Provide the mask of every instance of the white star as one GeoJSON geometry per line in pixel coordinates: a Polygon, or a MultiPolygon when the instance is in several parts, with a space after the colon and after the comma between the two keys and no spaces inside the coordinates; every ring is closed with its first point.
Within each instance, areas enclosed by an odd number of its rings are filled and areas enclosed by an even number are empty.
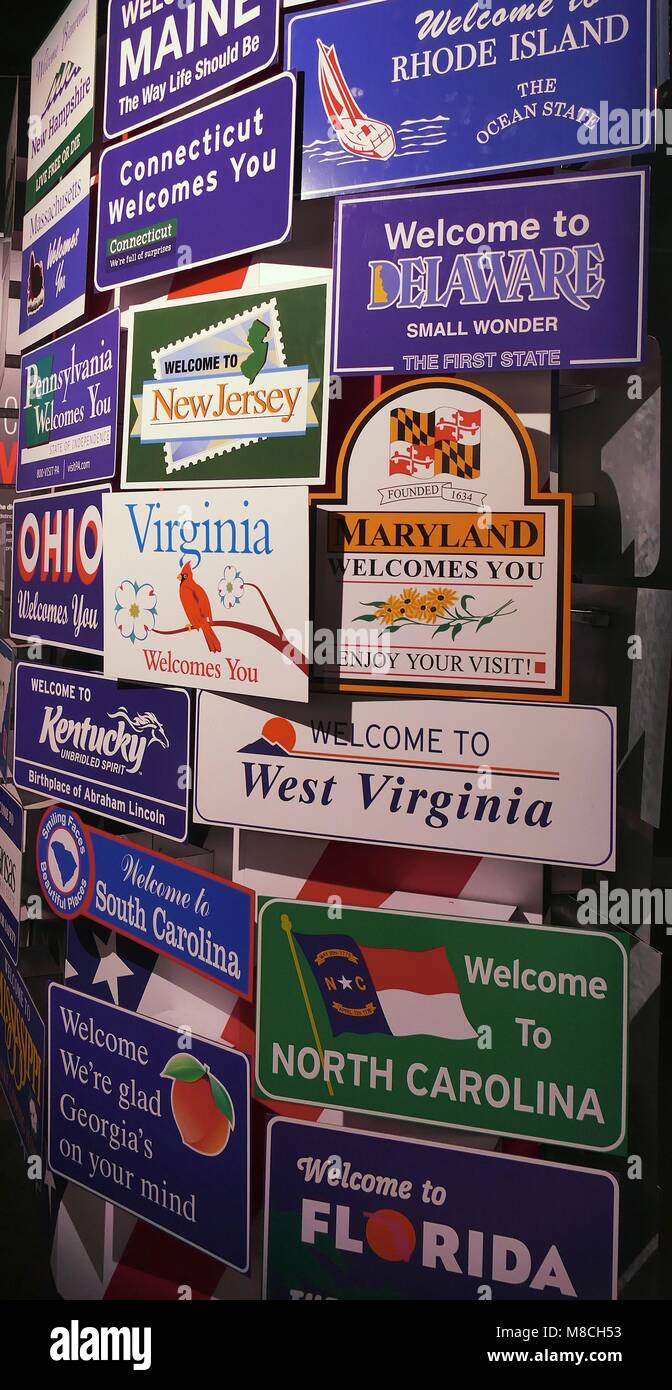
{"type": "Polygon", "coordinates": [[[346,978],[342,975],[338,982],[341,986],[343,990],[350,989],[352,988],[352,981],[346,978]]]}
{"type": "Polygon", "coordinates": [[[101,959],[93,978],[92,985],[103,983],[108,985],[113,1002],[117,1005],[119,1004],[119,990],[118,983],[120,979],[126,976],[132,976],[133,972],[120,958],[115,952],[115,944],[116,938],[111,932],[107,944],[96,936],[96,944],[101,959]]]}

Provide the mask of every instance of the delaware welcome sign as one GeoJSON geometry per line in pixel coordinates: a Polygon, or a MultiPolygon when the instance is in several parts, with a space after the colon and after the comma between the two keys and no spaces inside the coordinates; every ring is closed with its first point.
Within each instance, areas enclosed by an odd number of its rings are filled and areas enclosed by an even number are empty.
{"type": "Polygon", "coordinates": [[[623,942],[614,934],[426,917],[343,906],[336,921],[329,905],[275,900],[264,904],[259,915],[257,1084],[266,1097],[539,1139],[604,1151],[616,1149],[624,1140],[627,1024],[627,953],[623,942]]]}
{"type": "Polygon", "coordinates": [[[646,347],[646,274],[648,170],[640,168],[589,175],[493,182],[467,187],[341,199],[336,212],[334,259],[336,292],[334,370],[338,373],[528,370],[640,362],[646,347]]]}

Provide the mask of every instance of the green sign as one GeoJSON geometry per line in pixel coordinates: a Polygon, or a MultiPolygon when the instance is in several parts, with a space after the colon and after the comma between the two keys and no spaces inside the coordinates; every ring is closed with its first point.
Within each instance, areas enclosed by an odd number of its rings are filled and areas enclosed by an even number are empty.
{"type": "Polygon", "coordinates": [[[259,1092],[266,1097],[608,1151],[624,1142],[627,1032],[627,937],[619,934],[419,916],[395,912],[271,900],[260,911],[256,1076],[259,1092]]]}
{"type": "Polygon", "coordinates": [[[319,279],[276,288],[199,297],[153,307],[137,307],[130,316],[122,488],[171,487],[200,487],[208,483],[268,484],[276,482],[316,484],[324,481],[328,388],[329,311],[329,273],[315,272],[319,279]]]}

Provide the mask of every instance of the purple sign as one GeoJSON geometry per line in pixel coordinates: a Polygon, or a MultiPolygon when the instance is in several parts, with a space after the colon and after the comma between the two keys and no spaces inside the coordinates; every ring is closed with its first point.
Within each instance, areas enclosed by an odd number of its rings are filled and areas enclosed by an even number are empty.
{"type": "Polygon", "coordinates": [[[3,956],[0,960],[0,1086],[26,1152],[29,1156],[41,1156],[43,1144],[43,1112],[45,1037],[44,1024],[17,968],[9,959],[3,956]]]}
{"type": "Polygon", "coordinates": [[[311,10],[285,19],[285,62],[301,79],[302,198],[311,198],[376,188],[406,186],[625,155],[652,148],[654,102],[654,0],[621,0],[614,6],[594,0],[533,0],[508,4],[495,0],[454,0],[450,5],[424,6],[405,0],[359,0],[311,10]]]}
{"type": "Polygon", "coordinates": [[[4,948],[13,964],[18,965],[20,933],[23,852],[25,845],[25,815],[22,803],[8,792],[7,787],[0,783],[0,943],[4,948]]]}
{"type": "Polygon", "coordinates": [[[22,352],[31,345],[45,339],[76,320],[85,311],[88,247],[89,199],[91,159],[88,154],[52,191],[25,215],[23,225],[19,319],[19,345],[22,352]]]}
{"type": "Polygon", "coordinates": [[[294,169],[295,77],[285,72],[243,92],[105,150],[100,159],[95,269],[95,284],[102,290],[245,253],[285,241],[290,229],[294,169]]]}
{"type": "Polygon", "coordinates": [[[46,812],[39,827],[36,845],[36,863],[41,892],[54,913],[68,920],[81,914],[208,977],[250,1000],[252,993],[252,954],[254,895],[251,890],[155,851],[147,851],[133,843],[86,825],[72,812],[56,807],[46,812]]]}
{"type": "Polygon", "coordinates": [[[59,485],[91,483],[114,477],[117,422],[120,316],[117,308],[24,356],[21,362],[21,386],[19,428],[19,444],[16,486],[18,492],[30,492],[59,485]]]}
{"type": "Polygon", "coordinates": [[[175,689],[127,687],[98,675],[27,663],[17,664],[14,772],[16,786],[109,818],[180,841],[186,840],[188,816],[189,698],[185,691],[175,689]]]}
{"type": "Polygon", "coordinates": [[[108,138],[123,134],[212,95],[262,71],[276,59],[278,45],[279,0],[237,0],[235,4],[212,4],[210,0],[194,0],[167,8],[141,0],[109,0],[104,125],[108,138]]]}
{"type": "Polygon", "coordinates": [[[616,1180],[607,1172],[275,1118],[268,1128],[264,1255],[264,1295],[268,1300],[335,1299],[476,1300],[485,1296],[500,1301],[554,1301],[608,1300],[616,1297],[618,1194],[616,1180]]]}
{"type": "Polygon", "coordinates": [[[103,540],[102,497],[110,491],[109,484],[101,487],[14,501],[12,586],[10,632],[12,636],[29,640],[37,639],[60,647],[94,653],[103,652],[103,540]]]}
{"type": "Polygon", "coordinates": [[[49,989],[49,1059],[48,1098],[49,1164],[53,1172],[80,1185],[180,1239],[245,1273],[249,1263],[249,1059],[233,1049],[82,994],[55,983],[49,989]]]}
{"type": "Polygon", "coordinates": [[[340,199],[335,226],[334,373],[449,373],[466,371],[546,369],[640,363],[646,344],[645,304],[648,170],[634,169],[593,175],[546,178],[404,194],[340,199]]]}

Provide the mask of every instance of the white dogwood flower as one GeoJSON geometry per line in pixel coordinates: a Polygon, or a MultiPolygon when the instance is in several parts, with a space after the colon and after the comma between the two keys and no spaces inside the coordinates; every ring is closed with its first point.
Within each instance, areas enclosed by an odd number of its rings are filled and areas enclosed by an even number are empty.
{"type": "Polygon", "coordinates": [[[244,582],[240,573],[233,565],[225,566],[223,577],[219,584],[219,593],[221,601],[225,608],[230,609],[234,607],[240,602],[244,588],[244,582]]]}
{"type": "Polygon", "coordinates": [[[127,579],[118,586],[115,593],[115,622],[122,636],[134,642],[143,641],[154,628],[157,610],[155,589],[150,583],[138,584],[127,579]]]}

